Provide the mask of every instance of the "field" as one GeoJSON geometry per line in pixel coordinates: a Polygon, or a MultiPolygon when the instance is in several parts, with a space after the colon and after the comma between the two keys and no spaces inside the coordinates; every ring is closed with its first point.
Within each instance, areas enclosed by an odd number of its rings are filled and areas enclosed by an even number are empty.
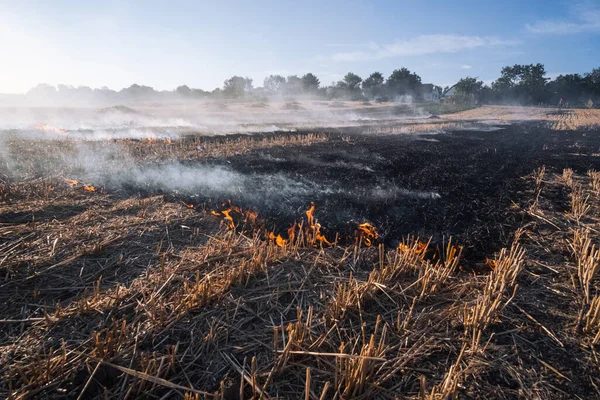
{"type": "Polygon", "coordinates": [[[413,105],[308,102],[211,104],[202,110],[202,123],[187,120],[195,109],[138,107],[102,110],[102,117],[69,119],[71,111],[37,110],[35,127],[23,123],[12,109],[1,113],[9,123],[0,138],[0,398],[19,399],[205,399],[291,399],[600,398],[600,115],[599,110],[567,110],[508,107],[483,107],[454,114],[432,117],[413,105]]]}

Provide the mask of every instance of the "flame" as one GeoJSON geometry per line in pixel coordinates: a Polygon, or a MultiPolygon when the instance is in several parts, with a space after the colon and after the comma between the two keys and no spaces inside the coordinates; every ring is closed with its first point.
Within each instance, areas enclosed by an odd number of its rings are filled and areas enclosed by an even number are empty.
{"type": "MultiPolygon", "coordinates": [[[[403,252],[407,253],[408,252],[413,252],[418,255],[423,259],[424,258],[429,247],[429,242],[420,241],[413,237],[409,236],[406,242],[402,242],[398,245],[398,249],[403,252]]],[[[434,259],[438,256],[434,253],[433,257],[434,259]]]]}
{"type": "Polygon", "coordinates": [[[328,245],[332,245],[332,243],[328,241],[324,235],[320,233],[321,225],[314,219],[315,204],[311,201],[311,207],[306,211],[307,219],[307,225],[313,232],[313,236],[315,241],[319,241],[328,245]]]}
{"type": "Polygon", "coordinates": [[[276,241],[274,242],[280,247],[285,247],[288,243],[282,236],[278,234],[277,236],[272,232],[269,233],[269,238],[276,241]]]}
{"type": "Polygon", "coordinates": [[[295,221],[294,223],[287,231],[288,235],[288,239],[291,243],[295,237],[295,232],[297,225],[295,221]]]}
{"type": "Polygon", "coordinates": [[[306,211],[306,214],[308,218],[308,225],[312,227],[313,225],[314,227],[314,218],[313,214],[315,209],[315,207],[314,203],[311,202],[311,206],[309,210],[306,211]]]}
{"type": "Polygon", "coordinates": [[[186,208],[190,209],[194,209],[194,205],[192,204],[188,204],[182,201],[181,202],[186,208]]]}
{"type": "Polygon", "coordinates": [[[84,191],[93,192],[97,191],[96,190],[96,188],[94,186],[90,185],[83,185],[83,187],[84,191]]]}
{"type": "Polygon", "coordinates": [[[222,214],[229,223],[229,227],[232,229],[235,229],[235,224],[233,219],[230,214],[231,213],[231,209],[226,209],[228,210],[222,210],[221,212],[222,214]]]}
{"type": "Polygon", "coordinates": [[[366,222],[359,225],[357,229],[358,231],[359,238],[362,238],[364,243],[368,247],[372,246],[373,240],[378,239],[380,237],[375,227],[369,223],[366,222]]]}
{"type": "Polygon", "coordinates": [[[67,178],[63,178],[65,182],[73,186],[79,185],[77,184],[80,183],[76,180],[69,179],[67,178]]]}
{"type": "Polygon", "coordinates": [[[66,130],[50,126],[46,124],[39,124],[34,127],[37,130],[45,132],[50,132],[54,133],[67,134],[66,130]]]}

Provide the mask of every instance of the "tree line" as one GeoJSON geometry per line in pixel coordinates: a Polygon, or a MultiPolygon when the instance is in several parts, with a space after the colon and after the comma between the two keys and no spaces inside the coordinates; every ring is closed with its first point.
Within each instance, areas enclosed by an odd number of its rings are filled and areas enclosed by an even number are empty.
{"type": "Polygon", "coordinates": [[[191,88],[185,85],[180,86],[172,91],[157,91],[152,87],[134,84],[117,92],[105,87],[98,89],[61,85],[55,86],[40,84],[28,92],[27,96],[51,100],[55,98],[80,100],[91,99],[110,101],[141,100],[147,99],[164,100],[178,98],[258,99],[276,96],[288,99],[307,96],[325,99],[391,101],[408,100],[417,102],[427,100],[427,94],[436,93],[446,101],[458,104],[492,104],[559,105],[581,107],[597,107],[600,103],[600,67],[584,74],[568,74],[560,75],[552,80],[547,77],[544,64],[537,64],[506,66],[500,71],[500,77],[488,85],[473,76],[460,79],[454,86],[443,88],[430,84],[425,85],[418,74],[405,68],[396,69],[387,78],[380,72],[373,72],[365,79],[350,71],[339,81],[323,86],[317,76],[310,72],[302,76],[294,75],[285,77],[281,75],[271,75],[265,78],[261,87],[254,87],[252,78],[238,76],[234,76],[224,81],[223,86],[212,91],[191,88]]]}

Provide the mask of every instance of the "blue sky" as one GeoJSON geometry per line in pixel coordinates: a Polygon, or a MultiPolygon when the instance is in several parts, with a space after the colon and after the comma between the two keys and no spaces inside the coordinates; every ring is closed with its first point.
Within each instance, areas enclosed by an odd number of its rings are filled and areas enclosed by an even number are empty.
{"type": "Polygon", "coordinates": [[[182,84],[211,91],[232,75],[250,76],[259,87],[265,76],[276,73],[286,75],[314,72],[324,85],[340,79],[350,70],[365,78],[374,70],[387,76],[395,68],[406,67],[418,73],[424,81],[446,86],[465,76],[475,76],[487,82],[497,78],[502,67],[519,63],[544,63],[551,78],[559,73],[586,72],[600,65],[600,0],[590,1],[506,0],[500,1],[313,1],[229,1],[30,1],[0,0],[0,93],[22,93],[38,83],[81,85],[119,89],[135,83],[150,85],[158,89],[172,89],[182,84]]]}

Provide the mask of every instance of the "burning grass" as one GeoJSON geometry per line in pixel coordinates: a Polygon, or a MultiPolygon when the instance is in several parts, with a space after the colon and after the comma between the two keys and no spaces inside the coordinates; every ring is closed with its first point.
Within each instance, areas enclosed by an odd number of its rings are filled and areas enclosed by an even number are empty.
{"type": "MultiPolygon", "coordinates": [[[[520,196],[510,198],[518,225],[503,226],[504,245],[474,257],[470,236],[433,238],[406,235],[395,243],[387,239],[388,231],[372,219],[351,220],[344,235],[327,229],[328,211],[318,200],[297,210],[291,224],[273,226],[267,215],[233,202],[210,207],[172,195],[117,195],[89,182],[61,171],[47,176],[33,173],[24,181],[6,179],[0,211],[3,219],[0,229],[0,396],[13,399],[106,398],[302,398],[331,399],[408,398],[435,399],[455,397],[494,398],[562,398],[574,395],[584,398],[600,397],[597,352],[600,339],[598,256],[600,204],[593,171],[540,166],[522,180],[520,196]]],[[[178,155],[188,154],[198,142],[185,143],[123,142],[123,146],[139,146],[139,160],[155,157],[149,149],[187,148],[178,155]]],[[[317,146],[320,136],[279,140],[279,146],[317,146]]],[[[253,151],[252,143],[244,150],[234,138],[226,151],[253,151]]]]}

